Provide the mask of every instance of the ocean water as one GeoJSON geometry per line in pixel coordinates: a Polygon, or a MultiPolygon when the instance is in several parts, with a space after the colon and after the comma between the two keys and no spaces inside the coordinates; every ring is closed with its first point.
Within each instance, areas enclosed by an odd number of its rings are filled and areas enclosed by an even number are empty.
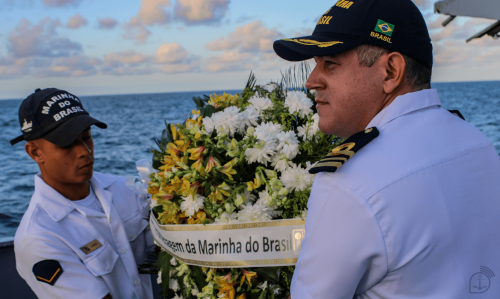
{"type": "MultiPolygon", "coordinates": [[[[172,123],[182,122],[195,106],[191,99],[196,96],[213,93],[213,92],[194,92],[81,97],[84,106],[92,116],[108,124],[108,129],[104,130],[94,127],[92,131],[95,145],[95,171],[124,176],[136,176],[135,161],[151,157],[150,148],[155,144],[153,139],[160,136],[165,122],[172,123]]],[[[0,239],[13,237],[23,215],[28,205],[34,189],[34,176],[38,171],[38,166],[26,154],[22,143],[11,146],[9,141],[20,134],[17,112],[22,100],[0,100],[0,107],[0,173],[0,239]]],[[[470,83],[437,83],[432,86],[438,89],[444,108],[451,110],[458,110],[464,115],[465,119],[483,132],[494,144],[500,155],[500,82],[472,82],[470,83]]],[[[242,90],[234,90],[227,93],[235,93],[242,90]]]]}

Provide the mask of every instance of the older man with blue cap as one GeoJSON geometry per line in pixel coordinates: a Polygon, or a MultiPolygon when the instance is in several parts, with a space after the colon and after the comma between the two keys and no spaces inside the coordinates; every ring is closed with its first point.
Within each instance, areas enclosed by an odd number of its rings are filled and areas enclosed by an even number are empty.
{"type": "Polygon", "coordinates": [[[348,138],[309,171],[317,174],[309,201],[305,236],[291,285],[291,298],[296,299],[321,298],[441,298],[500,298],[500,279],[494,276],[500,272],[500,159],[492,143],[478,130],[459,117],[442,108],[437,91],[430,88],[432,64],[432,44],[422,15],[411,0],[340,0],[321,17],[312,35],[275,41],[274,50],[282,58],[293,62],[314,58],[316,65],[305,86],[310,90],[316,90],[317,109],[320,117],[319,126],[322,132],[348,138]]]}

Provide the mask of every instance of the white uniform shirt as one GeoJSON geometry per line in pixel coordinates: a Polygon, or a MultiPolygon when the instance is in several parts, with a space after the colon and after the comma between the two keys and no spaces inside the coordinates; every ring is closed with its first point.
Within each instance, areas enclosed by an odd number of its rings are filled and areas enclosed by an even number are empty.
{"type": "Polygon", "coordinates": [[[102,298],[110,292],[113,299],[143,298],[148,299],[153,298],[150,275],[138,273],[137,265],[145,261],[147,250],[154,248],[151,232],[147,229],[148,221],[144,219],[147,215],[146,202],[125,185],[126,179],[94,172],[90,183],[105,213],[73,203],[48,185],[36,174],[35,179],[35,191],[28,208],[15,235],[14,245],[18,272],[27,282],[39,298],[102,298]],[[53,286],[37,280],[32,270],[34,265],[42,260],[55,260],[59,262],[63,271],[53,286]],[[95,240],[99,241],[102,246],[87,254],[79,248],[95,240]]]}
{"type": "Polygon", "coordinates": [[[381,134],[359,151],[334,173],[322,172],[316,177],[308,204],[306,231],[290,290],[293,299],[358,298],[412,299],[417,298],[456,299],[463,298],[500,298],[500,159],[491,142],[476,128],[442,108],[436,90],[425,90],[398,97],[372,120],[368,127],[377,127],[381,134]]]}

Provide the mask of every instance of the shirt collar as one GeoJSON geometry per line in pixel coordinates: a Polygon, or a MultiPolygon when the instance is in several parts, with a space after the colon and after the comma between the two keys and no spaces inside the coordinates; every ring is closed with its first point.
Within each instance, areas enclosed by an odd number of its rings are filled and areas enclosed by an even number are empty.
{"type": "MultiPolygon", "coordinates": [[[[78,207],[70,200],[66,198],[50,186],[41,178],[40,173],[35,176],[35,188],[34,197],[38,198],[38,201],[50,217],[55,221],[60,221],[78,207]]],[[[96,194],[100,199],[104,197],[104,200],[111,201],[111,196],[98,196],[101,194],[106,194],[110,193],[104,189],[108,188],[115,180],[110,176],[102,176],[95,172],[92,178],[91,177],[90,183],[96,194]]]]}
{"type": "Polygon", "coordinates": [[[386,124],[399,117],[415,111],[434,106],[442,106],[436,89],[426,89],[420,91],[414,92],[399,96],[388,106],[378,113],[367,126],[367,128],[375,127],[380,128],[386,124]]]}

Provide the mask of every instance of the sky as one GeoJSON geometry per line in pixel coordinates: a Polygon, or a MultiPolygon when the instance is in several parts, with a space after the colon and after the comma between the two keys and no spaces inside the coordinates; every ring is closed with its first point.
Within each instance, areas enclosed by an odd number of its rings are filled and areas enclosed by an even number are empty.
{"type": "MultiPolygon", "coordinates": [[[[255,73],[259,84],[264,84],[272,80],[277,81],[281,78],[281,72],[294,64],[281,60],[271,48],[274,40],[311,34],[320,16],[337,1],[315,0],[312,6],[309,1],[289,0],[135,0],[0,0],[0,99],[24,98],[37,88],[55,87],[67,90],[77,95],[125,94],[243,89],[251,70],[255,73]]],[[[500,80],[500,40],[484,37],[466,44],[466,39],[495,22],[491,20],[459,17],[443,29],[440,23],[448,17],[433,13],[433,0],[414,0],[424,16],[431,35],[434,51],[433,82],[476,81],[500,80]]]]}

